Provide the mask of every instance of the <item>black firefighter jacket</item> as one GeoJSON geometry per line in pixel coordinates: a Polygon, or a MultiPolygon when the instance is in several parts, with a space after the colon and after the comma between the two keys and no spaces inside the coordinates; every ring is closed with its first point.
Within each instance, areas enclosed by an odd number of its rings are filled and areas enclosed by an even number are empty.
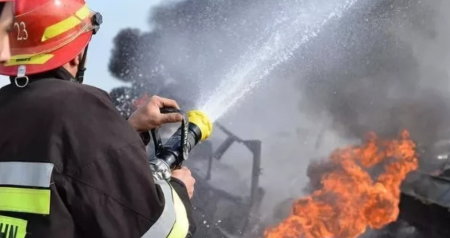
{"type": "Polygon", "coordinates": [[[163,238],[167,237],[184,238],[196,229],[193,223],[189,223],[191,207],[186,189],[180,181],[173,179],[169,182],[154,182],[146,157],[145,147],[139,135],[115,109],[107,93],[97,88],[72,82],[69,73],[63,69],[58,69],[44,75],[34,76],[26,88],[18,88],[13,83],[0,89],[0,238],[163,238]]]}

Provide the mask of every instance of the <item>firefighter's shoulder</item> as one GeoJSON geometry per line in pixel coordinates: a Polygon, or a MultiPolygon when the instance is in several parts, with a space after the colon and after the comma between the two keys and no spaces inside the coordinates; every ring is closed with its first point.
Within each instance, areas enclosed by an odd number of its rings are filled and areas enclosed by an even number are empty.
{"type": "Polygon", "coordinates": [[[84,85],[69,81],[48,79],[40,85],[46,88],[44,94],[40,93],[37,97],[37,101],[40,101],[38,106],[44,108],[45,118],[53,124],[48,126],[52,131],[52,136],[62,142],[55,147],[63,145],[67,148],[70,148],[71,153],[65,152],[64,161],[65,167],[75,168],[84,166],[112,151],[127,147],[133,144],[138,144],[142,143],[140,137],[120,115],[115,108],[106,92],[93,86],[84,85]]]}
{"type": "Polygon", "coordinates": [[[48,105],[52,105],[54,108],[52,109],[59,109],[66,112],[68,111],[63,109],[80,109],[80,110],[84,108],[89,109],[92,104],[98,106],[103,104],[104,105],[112,106],[108,93],[98,88],[89,85],[81,84],[64,80],[54,79],[49,79],[47,80],[43,80],[39,87],[45,88],[45,93],[41,96],[48,105]],[[70,106],[71,106],[67,108],[62,106],[70,106]]]}

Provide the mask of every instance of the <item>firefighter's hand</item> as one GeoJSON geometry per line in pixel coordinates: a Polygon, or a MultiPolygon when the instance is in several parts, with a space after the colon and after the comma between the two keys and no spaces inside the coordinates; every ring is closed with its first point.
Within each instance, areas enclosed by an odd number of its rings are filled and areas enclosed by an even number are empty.
{"type": "Polygon", "coordinates": [[[157,96],[153,96],[144,103],[132,114],[128,120],[132,127],[139,132],[142,132],[157,128],[158,127],[163,124],[168,123],[180,122],[182,120],[182,116],[178,113],[161,114],[160,109],[164,107],[180,109],[178,105],[174,100],[157,96]]]}
{"type": "Polygon", "coordinates": [[[194,193],[194,188],[195,180],[192,176],[191,172],[187,167],[183,166],[181,169],[177,169],[172,171],[172,177],[173,177],[183,182],[186,187],[189,197],[191,199],[194,193]]]}

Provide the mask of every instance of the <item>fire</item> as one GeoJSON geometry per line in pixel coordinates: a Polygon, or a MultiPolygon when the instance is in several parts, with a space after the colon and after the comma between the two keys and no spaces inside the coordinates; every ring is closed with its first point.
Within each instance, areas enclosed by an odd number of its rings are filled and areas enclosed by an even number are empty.
{"type": "Polygon", "coordinates": [[[372,132],[363,145],[338,149],[334,151],[327,162],[333,164],[333,169],[325,173],[321,179],[321,188],[315,191],[310,195],[294,202],[291,215],[275,227],[267,229],[264,234],[264,238],[356,238],[365,232],[367,227],[378,229],[396,220],[399,214],[400,185],[408,173],[417,169],[418,163],[415,152],[415,144],[409,137],[409,133],[405,130],[398,139],[390,140],[380,140],[372,132]],[[367,170],[372,169],[377,165],[385,167],[383,172],[375,181],[367,170]]]}

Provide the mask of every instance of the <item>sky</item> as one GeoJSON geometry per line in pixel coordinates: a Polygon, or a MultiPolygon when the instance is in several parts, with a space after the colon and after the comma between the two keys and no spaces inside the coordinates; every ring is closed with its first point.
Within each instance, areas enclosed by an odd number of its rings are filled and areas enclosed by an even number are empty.
{"type": "MultiPolygon", "coordinates": [[[[115,35],[122,29],[126,27],[134,27],[143,30],[148,30],[149,26],[147,22],[149,10],[152,6],[157,5],[162,0],[129,0],[120,2],[116,1],[100,0],[87,0],[87,4],[92,10],[100,12],[103,17],[103,23],[99,32],[95,35],[90,44],[88,55],[87,69],[84,83],[95,86],[107,91],[122,84],[122,83],[111,76],[107,68],[115,35]]],[[[10,82],[4,76],[0,76],[0,87],[10,82]]]]}

